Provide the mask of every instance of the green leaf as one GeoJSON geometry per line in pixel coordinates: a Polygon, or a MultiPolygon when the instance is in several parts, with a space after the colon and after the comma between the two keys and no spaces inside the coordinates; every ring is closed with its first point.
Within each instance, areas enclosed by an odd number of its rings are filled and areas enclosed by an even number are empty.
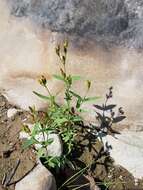
{"type": "Polygon", "coordinates": [[[53,138],[51,138],[46,141],[44,141],[44,145],[48,146],[49,145],[53,143],[53,138]]]}
{"type": "Polygon", "coordinates": [[[37,154],[39,158],[45,155],[46,150],[44,149],[46,148],[42,148],[38,149],[38,150],[37,154]]]}
{"type": "Polygon", "coordinates": [[[81,113],[86,113],[90,111],[83,109],[80,108],[76,110],[81,113]]]}
{"type": "Polygon", "coordinates": [[[55,163],[52,162],[52,161],[48,161],[50,162],[47,162],[49,167],[54,168],[55,167],[55,163]]]}
{"type": "Polygon", "coordinates": [[[41,124],[38,122],[34,124],[32,131],[32,137],[36,137],[34,136],[36,135],[40,132],[41,128],[41,124]]]}
{"type": "Polygon", "coordinates": [[[68,121],[66,118],[57,118],[57,120],[56,118],[54,122],[58,124],[59,125],[68,121]]]}
{"type": "Polygon", "coordinates": [[[80,96],[74,92],[73,91],[69,91],[73,96],[77,98],[82,100],[81,96],[80,96]]]}
{"type": "Polygon", "coordinates": [[[74,122],[78,122],[82,121],[82,118],[79,116],[74,116],[73,120],[74,122]]]}
{"type": "Polygon", "coordinates": [[[65,81],[64,77],[63,77],[59,75],[53,75],[54,78],[58,80],[64,81],[65,83],[65,81]]]}
{"type": "Polygon", "coordinates": [[[81,78],[81,76],[72,76],[72,80],[75,81],[82,79],[81,78]]]}
{"type": "Polygon", "coordinates": [[[23,149],[25,149],[34,144],[37,142],[35,139],[31,138],[31,139],[26,140],[23,145],[23,149]]]}
{"type": "Polygon", "coordinates": [[[58,166],[59,168],[60,166],[60,157],[47,157],[47,161],[45,161],[45,164],[48,164],[49,167],[54,168],[58,166]]]}
{"type": "Polygon", "coordinates": [[[41,98],[45,100],[50,100],[50,97],[40,94],[34,91],[33,92],[34,94],[41,98]]]}
{"type": "Polygon", "coordinates": [[[23,131],[29,134],[31,133],[31,132],[28,126],[27,125],[23,125],[22,130],[23,131]]]}
{"type": "Polygon", "coordinates": [[[78,99],[76,104],[76,108],[79,109],[82,103],[82,100],[80,99],[78,99]]]}

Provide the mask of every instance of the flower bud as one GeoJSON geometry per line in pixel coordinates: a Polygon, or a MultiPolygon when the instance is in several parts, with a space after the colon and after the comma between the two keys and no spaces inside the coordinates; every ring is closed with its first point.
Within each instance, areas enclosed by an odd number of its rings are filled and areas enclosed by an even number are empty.
{"type": "Polygon", "coordinates": [[[87,80],[86,83],[87,86],[87,90],[89,90],[91,86],[91,81],[87,80]]]}
{"type": "Polygon", "coordinates": [[[60,45],[58,45],[55,49],[56,51],[56,53],[59,57],[60,55],[60,45]]]}
{"type": "Polygon", "coordinates": [[[66,73],[64,72],[62,68],[60,68],[61,74],[64,78],[66,77],[66,73]]]}
{"type": "Polygon", "coordinates": [[[47,79],[42,75],[40,79],[39,78],[39,82],[42,86],[46,86],[47,83],[47,79]]]}
{"type": "Polygon", "coordinates": [[[68,49],[66,48],[68,48],[68,41],[66,39],[64,43],[64,48],[68,49]]]}

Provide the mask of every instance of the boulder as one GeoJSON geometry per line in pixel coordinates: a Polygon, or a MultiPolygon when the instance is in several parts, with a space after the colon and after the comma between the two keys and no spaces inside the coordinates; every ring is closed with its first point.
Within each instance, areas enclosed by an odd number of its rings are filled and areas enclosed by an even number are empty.
{"type": "Polygon", "coordinates": [[[143,135],[143,131],[139,131],[126,129],[122,131],[121,134],[115,135],[115,137],[108,135],[102,139],[105,145],[107,141],[109,146],[110,144],[112,148],[110,151],[110,154],[113,159],[115,160],[115,164],[123,167],[129,171],[134,177],[138,179],[143,177],[143,135]]]}

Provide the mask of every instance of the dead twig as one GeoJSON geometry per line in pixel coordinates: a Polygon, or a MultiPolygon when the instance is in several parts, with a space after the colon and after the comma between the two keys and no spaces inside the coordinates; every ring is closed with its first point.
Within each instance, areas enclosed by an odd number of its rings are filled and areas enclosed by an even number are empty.
{"type": "Polygon", "coordinates": [[[7,175],[5,174],[7,173],[5,173],[2,180],[2,185],[4,185],[6,180],[7,175]]]}
{"type": "Polygon", "coordinates": [[[35,163],[33,167],[28,171],[19,179],[15,181],[8,184],[7,186],[9,186],[14,185],[20,181],[25,177],[32,171],[33,171],[33,170],[38,164],[39,163],[35,163]]]}
{"type": "Polygon", "coordinates": [[[16,166],[14,167],[9,175],[10,176],[7,176],[5,181],[4,186],[5,187],[9,186],[9,184],[14,176],[16,172],[18,167],[19,167],[20,161],[20,159],[18,159],[16,163],[16,166]]]}

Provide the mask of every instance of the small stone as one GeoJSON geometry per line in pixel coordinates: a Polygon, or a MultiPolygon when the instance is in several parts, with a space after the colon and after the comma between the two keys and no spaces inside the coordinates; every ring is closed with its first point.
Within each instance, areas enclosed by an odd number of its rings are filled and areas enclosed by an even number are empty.
{"type": "Polygon", "coordinates": [[[119,178],[121,180],[123,180],[123,176],[120,175],[119,178]]]}
{"type": "Polygon", "coordinates": [[[3,151],[3,158],[9,158],[11,154],[13,151],[13,149],[8,149],[10,150],[3,151]]]}
{"type": "Polygon", "coordinates": [[[19,182],[16,184],[15,189],[16,190],[34,190],[32,189],[37,190],[56,190],[56,184],[54,176],[51,174],[49,170],[44,167],[40,162],[30,173],[19,182]]]}
{"type": "MultiPolygon", "coordinates": [[[[49,139],[53,139],[53,142],[47,146],[47,155],[50,156],[55,156],[60,157],[62,155],[63,149],[62,142],[60,136],[57,134],[51,134],[47,135],[45,132],[44,135],[46,140],[49,139]]],[[[19,137],[21,139],[28,139],[30,138],[29,134],[23,131],[21,131],[19,137]]],[[[41,134],[35,136],[35,139],[39,141],[40,142],[44,141],[44,138],[42,133],[39,133],[41,134]]],[[[31,131],[32,131],[33,125],[33,124],[26,123],[26,124],[31,131]]],[[[43,146],[39,144],[35,144],[35,147],[37,150],[41,148],[43,146]]]]}
{"type": "Polygon", "coordinates": [[[13,117],[20,111],[14,108],[9,108],[11,109],[8,109],[7,113],[7,117],[13,119],[11,118],[15,118],[13,117]]]}
{"type": "Polygon", "coordinates": [[[0,103],[0,107],[4,107],[6,103],[3,101],[1,102],[0,103]]]}
{"type": "Polygon", "coordinates": [[[89,176],[85,176],[87,180],[88,178],[90,185],[90,190],[99,190],[101,189],[97,186],[95,181],[93,177],[89,176]]]}
{"type": "Polygon", "coordinates": [[[19,139],[29,139],[30,138],[29,134],[23,131],[22,130],[19,134],[19,139]]]}
{"type": "Polygon", "coordinates": [[[137,181],[139,180],[135,178],[135,186],[137,186],[139,181],[137,181]]]}
{"type": "MultiPolygon", "coordinates": [[[[46,139],[53,139],[53,142],[47,146],[47,155],[50,156],[55,156],[59,157],[61,156],[63,151],[62,142],[59,135],[57,134],[49,134],[47,138],[47,135],[45,134],[46,139]]],[[[45,139],[44,138],[42,134],[41,135],[37,135],[35,138],[40,142],[41,142],[45,139]]],[[[39,144],[35,144],[35,148],[37,149],[41,148],[41,145],[39,144]]]]}

